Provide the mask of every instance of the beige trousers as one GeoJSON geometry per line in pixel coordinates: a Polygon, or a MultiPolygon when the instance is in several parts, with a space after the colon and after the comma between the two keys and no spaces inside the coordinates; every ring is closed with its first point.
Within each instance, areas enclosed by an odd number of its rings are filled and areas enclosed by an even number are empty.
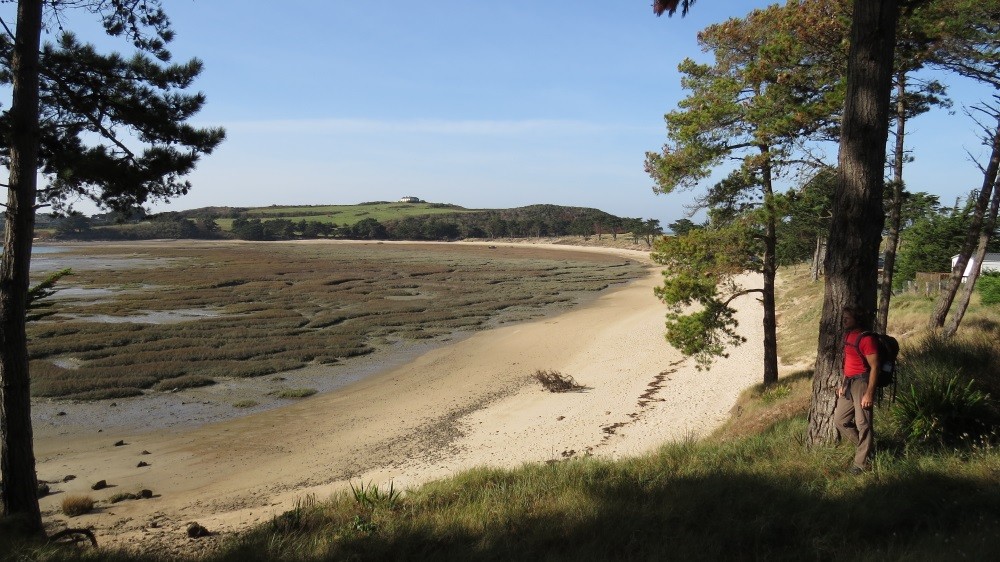
{"type": "Polygon", "coordinates": [[[873,418],[873,411],[870,407],[866,409],[861,407],[861,400],[867,389],[867,377],[855,377],[845,380],[846,390],[843,396],[838,396],[834,415],[836,426],[841,436],[851,441],[856,447],[854,465],[860,468],[866,468],[874,447],[873,418]]]}

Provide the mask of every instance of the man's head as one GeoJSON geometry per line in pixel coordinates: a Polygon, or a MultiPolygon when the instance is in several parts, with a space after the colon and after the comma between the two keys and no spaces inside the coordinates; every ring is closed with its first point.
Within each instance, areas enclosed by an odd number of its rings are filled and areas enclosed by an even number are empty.
{"type": "Polygon", "coordinates": [[[860,329],[866,329],[870,327],[870,317],[866,310],[862,307],[856,306],[848,306],[843,308],[842,317],[843,326],[845,330],[860,329]]]}

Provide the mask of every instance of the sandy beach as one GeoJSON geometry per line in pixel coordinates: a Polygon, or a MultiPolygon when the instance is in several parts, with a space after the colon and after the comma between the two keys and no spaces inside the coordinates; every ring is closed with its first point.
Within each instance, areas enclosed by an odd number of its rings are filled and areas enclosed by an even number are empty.
{"type": "MultiPolygon", "coordinates": [[[[125,545],[152,542],[186,548],[185,526],[194,520],[214,532],[234,532],[270,519],[311,494],[320,500],[359,481],[405,489],[476,466],[509,467],[587,455],[615,458],[646,453],[667,441],[704,436],[725,421],[740,392],[761,379],[761,308],[752,295],[735,300],[741,332],[749,341],[705,373],[663,341],[664,308],[652,294],[660,274],[654,270],[650,275],[602,294],[598,299],[554,317],[484,331],[427,352],[333,392],[316,395],[282,408],[191,428],[145,428],[140,421],[103,430],[73,426],[72,404],[65,404],[65,422],[35,424],[35,448],[39,479],[49,481],[55,493],[40,500],[47,524],[92,527],[102,545],[125,545]],[[536,370],[554,370],[571,376],[587,389],[579,392],[550,393],[531,377],[536,370]],[[87,493],[100,502],[96,512],[69,520],[58,511],[66,493],[87,493]],[[117,493],[151,489],[154,498],[110,504],[102,501],[117,493]],[[106,479],[110,488],[92,492],[91,484],[106,479]]],[[[648,260],[648,253],[623,250],[596,250],[648,260]]]]}

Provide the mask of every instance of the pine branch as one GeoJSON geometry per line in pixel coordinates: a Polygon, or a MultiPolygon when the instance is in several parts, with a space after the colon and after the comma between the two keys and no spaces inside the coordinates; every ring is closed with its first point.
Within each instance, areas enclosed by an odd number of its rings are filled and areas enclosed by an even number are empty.
{"type": "Polygon", "coordinates": [[[93,115],[85,110],[79,102],[79,98],[63,79],[57,75],[53,74],[42,68],[40,73],[52,80],[59,86],[60,90],[64,93],[74,109],[88,121],[92,125],[99,130],[102,136],[114,144],[124,152],[126,159],[134,164],[138,164],[135,154],[117,138],[114,132],[104,126],[100,117],[93,115]]]}
{"type": "Polygon", "coordinates": [[[1,17],[0,18],[0,23],[6,32],[10,37],[12,39],[14,39],[15,35],[11,29],[10,29],[5,20],[1,17]]]}
{"type": "Polygon", "coordinates": [[[729,297],[723,304],[727,308],[731,302],[737,298],[752,293],[759,293],[763,294],[763,289],[745,289],[734,294],[729,297]]]}

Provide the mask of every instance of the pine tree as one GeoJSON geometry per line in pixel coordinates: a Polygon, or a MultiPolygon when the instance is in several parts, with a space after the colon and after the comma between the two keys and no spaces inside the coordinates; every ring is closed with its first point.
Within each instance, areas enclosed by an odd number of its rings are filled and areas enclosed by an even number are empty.
{"type": "Polygon", "coordinates": [[[36,493],[37,486],[32,441],[27,343],[25,331],[31,252],[36,209],[47,204],[57,211],[71,211],[74,199],[83,197],[106,209],[124,211],[187,193],[191,185],[182,177],[193,170],[201,155],[210,153],[225,138],[222,129],[197,129],[185,122],[205,104],[204,95],[185,93],[202,69],[200,60],[172,65],[166,45],[175,36],[159,1],[123,2],[116,0],[18,0],[15,31],[3,20],[8,35],[0,35],[0,82],[12,88],[12,104],[0,117],[0,157],[10,172],[5,220],[4,252],[0,266],[0,435],[3,515],[19,517],[30,532],[43,533],[36,493]],[[99,17],[107,34],[127,39],[136,52],[129,59],[118,54],[101,54],[92,46],[81,42],[71,33],[58,28],[52,43],[41,44],[45,11],[59,22],[66,10],[85,9],[99,17]],[[38,187],[37,174],[44,176],[44,186],[38,187]]]}

